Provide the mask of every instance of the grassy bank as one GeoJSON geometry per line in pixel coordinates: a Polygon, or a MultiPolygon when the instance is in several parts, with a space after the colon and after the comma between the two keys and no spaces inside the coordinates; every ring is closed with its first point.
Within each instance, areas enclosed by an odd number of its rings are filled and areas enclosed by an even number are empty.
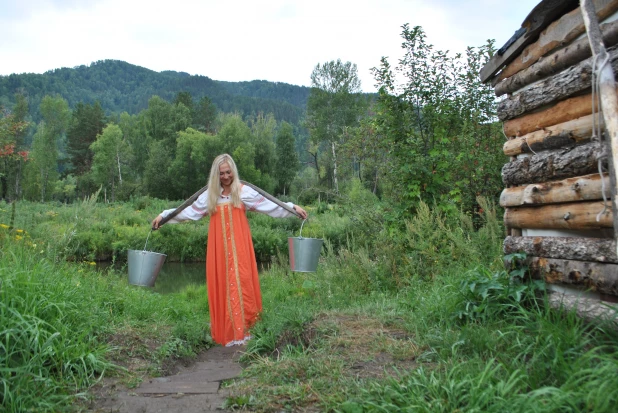
{"type": "MultiPolygon", "coordinates": [[[[447,216],[423,203],[409,223],[389,223],[381,206],[356,204],[316,214],[302,234],[326,239],[317,273],[290,273],[285,253],[271,240],[265,254],[277,256],[270,270],[261,275],[264,310],[243,359],[249,364],[241,378],[227,383],[231,394],[226,407],[266,411],[304,411],[368,412],[401,411],[442,412],[613,411],[618,398],[618,337],[613,326],[601,323],[585,324],[573,315],[548,309],[541,286],[521,281],[522,271],[504,272],[501,253],[502,226],[493,207],[482,200],[483,214],[478,216],[447,216]]],[[[166,207],[162,201],[151,201],[153,205],[138,210],[134,204],[104,206],[88,201],[72,207],[18,204],[11,231],[11,209],[4,204],[0,213],[0,277],[1,281],[0,324],[3,339],[0,345],[1,393],[2,407],[9,411],[60,411],[69,409],[74,398],[88,398],[88,389],[102,377],[112,376],[134,386],[143,376],[164,373],[168,362],[211,346],[205,286],[190,287],[179,293],[164,296],[126,285],[126,274],[96,272],[92,264],[98,223],[134,236],[137,248],[142,248],[149,227],[141,223],[166,207]],[[85,247],[83,256],[75,253],[81,245],[85,247]]],[[[175,242],[194,233],[204,241],[204,222],[168,227],[150,237],[160,250],[182,255],[175,242]]],[[[298,230],[299,222],[251,215],[254,239],[284,238],[298,230]]],[[[108,238],[125,243],[128,238],[108,238]]]]}
{"type": "Polygon", "coordinates": [[[204,287],[186,290],[181,294],[160,296],[144,289],[127,286],[126,275],[98,272],[88,263],[78,264],[55,260],[53,246],[32,240],[23,232],[10,232],[3,226],[0,230],[0,331],[2,339],[0,345],[0,409],[7,412],[44,411],[56,412],[70,410],[75,398],[88,399],[87,390],[104,376],[114,376],[130,385],[138,384],[142,376],[161,374],[172,357],[189,356],[211,344],[207,323],[208,309],[204,287]]]}
{"type": "MultiPolygon", "coordinates": [[[[87,200],[73,204],[51,203],[46,204],[23,201],[12,204],[0,203],[0,224],[26,230],[30,239],[47,243],[53,247],[55,256],[71,261],[125,261],[129,249],[143,249],[148,238],[147,249],[169,255],[167,261],[204,261],[209,217],[196,222],[189,222],[178,225],[167,224],[149,236],[151,220],[163,210],[174,208],[181,202],[165,201],[144,197],[125,203],[104,204],[95,202],[95,196],[87,200]]],[[[248,216],[251,226],[256,256],[261,261],[268,261],[279,252],[287,250],[287,237],[299,235],[301,223],[297,218],[275,219],[251,212],[248,216]]],[[[335,213],[322,214],[312,214],[312,218],[303,227],[303,236],[327,238],[337,247],[345,243],[350,229],[350,220],[335,213]]]]}
{"type": "MultiPolygon", "coordinates": [[[[483,226],[477,231],[466,231],[468,218],[462,215],[456,223],[434,211],[422,208],[401,237],[409,243],[405,260],[398,260],[384,251],[381,257],[372,256],[366,249],[353,247],[326,255],[316,274],[290,274],[283,263],[262,277],[265,311],[262,321],[255,327],[255,339],[250,342],[245,360],[250,363],[242,379],[229,383],[233,396],[228,402],[229,407],[268,411],[409,412],[613,412],[618,401],[618,337],[614,326],[606,323],[585,324],[573,314],[554,311],[545,306],[543,285],[521,281],[522,271],[505,272],[494,258],[499,257],[501,230],[492,211],[486,209],[483,226]],[[397,274],[390,271],[389,261],[402,263],[397,274]]],[[[394,255],[398,253],[397,245],[390,245],[394,255]]]]}

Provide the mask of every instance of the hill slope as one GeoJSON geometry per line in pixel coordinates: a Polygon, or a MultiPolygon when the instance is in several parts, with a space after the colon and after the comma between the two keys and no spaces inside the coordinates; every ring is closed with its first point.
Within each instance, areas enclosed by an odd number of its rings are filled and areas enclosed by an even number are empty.
{"type": "Polygon", "coordinates": [[[98,100],[107,113],[126,111],[131,114],[135,114],[147,107],[148,101],[153,95],[157,95],[168,101],[173,100],[177,93],[183,91],[189,91],[196,102],[206,95],[222,112],[239,112],[245,115],[254,114],[260,112],[273,113],[278,120],[284,120],[297,125],[303,116],[310,88],[282,83],[257,80],[246,82],[230,82],[216,81],[204,76],[172,71],[158,72],[118,60],[104,60],[72,68],[55,69],[42,74],[13,74],[6,76],[0,76],[0,104],[11,106],[16,92],[21,91],[28,95],[31,112],[35,121],[38,119],[38,106],[43,96],[59,94],[73,107],[79,102],[92,103],[98,100]]]}

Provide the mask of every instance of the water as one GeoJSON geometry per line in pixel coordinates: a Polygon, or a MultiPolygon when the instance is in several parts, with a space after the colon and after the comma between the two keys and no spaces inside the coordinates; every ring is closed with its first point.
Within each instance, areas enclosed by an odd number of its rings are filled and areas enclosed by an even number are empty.
{"type": "Polygon", "coordinates": [[[167,262],[163,264],[152,291],[162,294],[166,294],[178,292],[190,285],[204,286],[206,282],[205,273],[205,262],[191,263],[167,262]]]}

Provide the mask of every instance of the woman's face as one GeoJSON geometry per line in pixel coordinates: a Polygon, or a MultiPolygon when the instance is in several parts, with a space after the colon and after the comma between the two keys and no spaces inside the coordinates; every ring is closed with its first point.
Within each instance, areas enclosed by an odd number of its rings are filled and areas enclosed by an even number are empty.
{"type": "Polygon", "coordinates": [[[219,174],[220,180],[222,187],[228,187],[232,184],[234,177],[231,169],[228,163],[224,161],[219,167],[219,174]]]}

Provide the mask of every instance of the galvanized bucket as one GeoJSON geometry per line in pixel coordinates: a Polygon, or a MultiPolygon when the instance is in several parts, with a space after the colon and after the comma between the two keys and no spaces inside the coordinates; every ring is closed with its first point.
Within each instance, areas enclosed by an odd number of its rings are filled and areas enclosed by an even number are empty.
{"type": "Polygon", "coordinates": [[[156,253],[144,250],[128,250],[128,261],[129,283],[133,285],[153,287],[160,270],[166,258],[165,254],[156,253]]]}
{"type": "Polygon", "coordinates": [[[323,240],[315,238],[302,238],[302,228],[306,220],[301,225],[300,233],[299,237],[288,237],[290,270],[294,272],[316,272],[318,263],[323,240]]]}

